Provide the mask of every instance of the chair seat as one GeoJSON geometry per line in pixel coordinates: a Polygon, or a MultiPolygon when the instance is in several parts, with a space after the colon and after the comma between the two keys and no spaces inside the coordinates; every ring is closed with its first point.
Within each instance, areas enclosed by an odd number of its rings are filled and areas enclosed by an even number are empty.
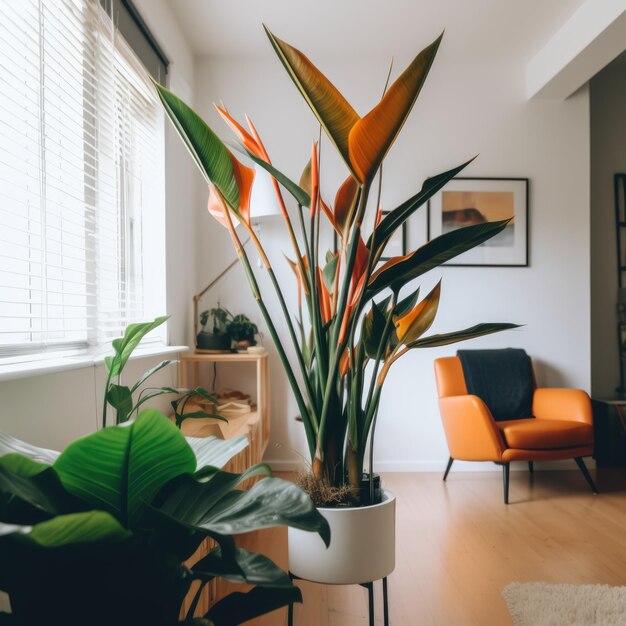
{"type": "Polygon", "coordinates": [[[531,418],[497,422],[498,427],[506,443],[509,448],[532,450],[555,449],[590,445],[593,440],[593,427],[585,423],[573,421],[537,419],[531,418]]]}

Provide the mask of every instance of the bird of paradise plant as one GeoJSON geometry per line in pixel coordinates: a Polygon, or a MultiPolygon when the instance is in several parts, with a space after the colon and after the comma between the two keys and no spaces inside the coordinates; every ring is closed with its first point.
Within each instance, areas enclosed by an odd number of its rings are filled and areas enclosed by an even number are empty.
{"type": "Polygon", "coordinates": [[[314,476],[332,486],[348,484],[359,494],[368,443],[373,433],[383,385],[393,364],[410,350],[449,344],[514,327],[505,323],[485,323],[451,333],[424,336],[435,319],[441,295],[440,283],[420,300],[418,287],[401,297],[401,291],[413,280],[502,231],[509,220],[472,225],[443,234],[410,253],[381,263],[384,248],[399,227],[472,160],[426,180],[418,192],[383,217],[378,204],[371,206],[370,192],[384,159],[407,118],[426,79],[441,42],[441,36],[419,53],[385,92],[379,103],[363,118],[303,53],[275,36],[265,27],[270,44],[343,160],[349,172],[330,207],[320,196],[319,145],[313,144],[311,160],[298,184],[275,168],[253,123],[247,117],[248,131],[222,107],[216,108],[239,140],[238,150],[271,175],[294,258],[289,262],[296,275],[298,288],[298,315],[295,321],[287,306],[283,293],[263,245],[250,224],[250,199],[255,170],[245,166],[191,108],[162,86],[155,85],[166,112],[209,185],[208,209],[229,234],[283,364],[304,424],[314,476]],[[235,229],[235,221],[244,227],[262,259],[281,309],[288,337],[279,335],[278,322],[270,316],[246,252],[235,229]],[[338,253],[320,256],[320,220],[328,219],[341,242],[338,253]],[[282,194],[285,189],[297,203],[295,226],[282,194]],[[367,211],[376,210],[375,226],[370,234],[362,231],[367,211]],[[285,342],[291,342],[296,357],[291,361],[285,348],[285,342]]]}

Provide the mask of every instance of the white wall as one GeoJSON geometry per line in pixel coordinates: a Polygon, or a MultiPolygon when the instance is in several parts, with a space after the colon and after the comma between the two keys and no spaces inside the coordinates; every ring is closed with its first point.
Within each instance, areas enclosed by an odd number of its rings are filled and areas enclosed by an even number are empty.
{"type": "MultiPolygon", "coordinates": [[[[98,366],[15,380],[0,382],[0,429],[39,445],[60,449],[74,438],[94,431],[100,422],[102,394],[105,378],[103,367],[98,366]]],[[[167,311],[171,316],[168,325],[169,344],[185,345],[192,339],[190,304],[196,285],[196,248],[195,237],[198,214],[196,203],[197,175],[177,137],[168,125],[166,133],[166,263],[167,311]]],[[[136,0],[135,4],[171,62],[169,79],[171,88],[190,100],[193,96],[194,68],[193,56],[173,16],[166,0],[136,0]]],[[[142,372],[166,357],[159,356],[139,359],[129,363],[125,376],[126,382],[135,382],[142,372]]],[[[171,365],[152,379],[154,385],[171,385],[177,382],[176,368],[171,365]]],[[[169,405],[166,400],[158,405],[166,411],[169,405]]]]}
{"type": "Polygon", "coordinates": [[[590,84],[591,128],[591,343],[592,387],[595,397],[612,397],[619,382],[619,358],[617,342],[617,254],[616,250],[613,175],[619,172],[626,172],[626,114],[626,62],[623,55],[594,77],[590,84]]]}
{"type": "MultiPolygon", "coordinates": [[[[481,60],[448,58],[445,42],[414,111],[385,163],[384,206],[389,210],[418,189],[425,176],[435,174],[480,153],[465,175],[530,178],[530,268],[448,268],[431,272],[421,282],[427,290],[443,275],[441,310],[432,332],[454,330],[485,321],[510,321],[526,325],[523,329],[471,342],[471,348],[521,346],[533,356],[540,384],[590,388],[589,242],[589,110],[587,89],[583,89],[566,101],[524,100],[523,60],[483,55],[481,60]]],[[[245,112],[253,118],[276,165],[297,180],[319,130],[315,119],[278,62],[270,53],[254,57],[196,59],[196,104],[199,111],[224,138],[229,132],[211,109],[210,102],[223,100],[232,114],[241,119],[245,112]]],[[[454,347],[411,353],[392,370],[382,400],[376,447],[377,469],[431,469],[441,467],[448,454],[438,412],[433,374],[433,358],[455,352],[454,347]]],[[[272,442],[266,458],[281,468],[297,462],[306,449],[301,425],[292,420],[297,410],[278,359],[266,335],[265,345],[271,348],[272,442]]],[[[386,59],[363,59],[342,63],[333,61],[330,49],[326,61],[313,58],[362,114],[374,105],[382,89],[387,69],[386,59]]],[[[200,251],[200,283],[216,275],[233,255],[226,233],[204,212],[201,228],[206,244],[200,251]]],[[[261,320],[239,267],[214,292],[226,306],[261,320]]],[[[289,246],[279,219],[263,224],[262,231],[281,283],[295,294],[294,281],[280,253],[289,246]]],[[[347,175],[326,139],[322,149],[323,196],[331,202],[338,182],[347,175]]],[[[422,215],[411,223],[408,237],[419,243],[422,215]]],[[[396,68],[403,68],[410,59],[396,57],[396,68]]],[[[269,295],[268,280],[260,273],[261,285],[269,295]]]]}

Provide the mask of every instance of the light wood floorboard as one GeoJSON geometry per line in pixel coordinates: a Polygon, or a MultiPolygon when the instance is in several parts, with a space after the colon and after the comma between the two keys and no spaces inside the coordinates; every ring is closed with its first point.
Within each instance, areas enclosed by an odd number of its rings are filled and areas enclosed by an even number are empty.
{"type": "MultiPolygon", "coordinates": [[[[579,471],[536,471],[533,480],[526,471],[511,471],[510,506],[503,505],[501,472],[454,473],[454,468],[444,484],[439,473],[390,473],[383,476],[384,484],[397,495],[397,540],[396,569],[389,579],[390,622],[392,626],[499,626],[511,623],[500,591],[510,582],[541,581],[554,583],[626,585],[626,472],[619,470],[601,470],[596,478],[601,494],[594,497],[579,471]]],[[[357,586],[327,586],[298,581],[305,603],[294,608],[294,626],[367,626],[367,591],[357,586]]],[[[240,544],[249,549],[263,552],[287,570],[286,529],[273,529],[242,538],[240,544]]],[[[284,609],[250,622],[255,626],[285,626],[288,612],[284,609]]],[[[375,585],[376,625],[382,625],[382,585],[375,585]]]]}

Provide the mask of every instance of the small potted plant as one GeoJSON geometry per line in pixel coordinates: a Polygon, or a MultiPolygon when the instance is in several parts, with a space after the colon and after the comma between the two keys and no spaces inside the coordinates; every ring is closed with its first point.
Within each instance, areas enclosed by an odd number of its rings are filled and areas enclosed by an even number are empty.
{"type": "Polygon", "coordinates": [[[227,331],[230,337],[235,343],[235,348],[240,350],[245,349],[256,344],[255,336],[258,334],[258,328],[245,314],[239,314],[234,316],[227,326],[227,331]]]}
{"type": "Polygon", "coordinates": [[[226,309],[221,307],[218,302],[218,306],[202,312],[200,316],[201,330],[197,336],[196,347],[202,350],[227,351],[230,349],[231,337],[228,331],[228,325],[233,319],[232,314],[226,309]],[[212,321],[211,331],[207,330],[210,318],[212,321]]]}

